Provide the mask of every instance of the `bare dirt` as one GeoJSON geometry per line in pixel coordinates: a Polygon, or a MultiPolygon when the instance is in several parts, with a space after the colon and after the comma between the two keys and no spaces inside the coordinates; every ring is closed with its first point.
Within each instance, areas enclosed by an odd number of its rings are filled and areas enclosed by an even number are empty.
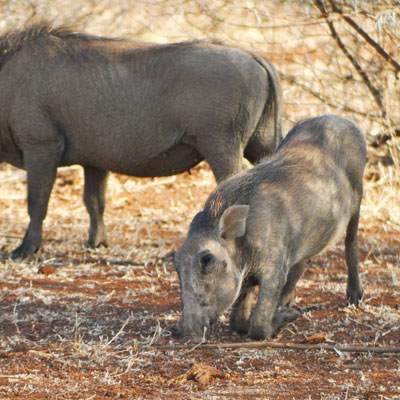
{"type": "Polygon", "coordinates": [[[275,339],[275,343],[307,344],[303,348],[247,347],[248,340],[228,330],[228,313],[221,318],[210,343],[222,344],[214,348],[191,348],[168,329],[178,321],[180,313],[179,283],[169,255],[182,244],[190,220],[200,208],[214,186],[212,174],[204,163],[192,171],[173,178],[139,179],[113,174],[110,178],[106,213],[109,247],[93,251],[84,248],[87,232],[88,218],[82,202],[82,171],[78,168],[61,170],[54,188],[44,229],[43,247],[35,256],[26,260],[14,262],[8,260],[9,253],[18,243],[27,225],[25,185],[20,171],[8,167],[1,170],[0,223],[0,399],[220,399],[225,398],[260,399],[400,399],[400,353],[374,351],[400,346],[400,280],[399,263],[400,233],[381,221],[362,218],[360,231],[361,275],[365,292],[363,301],[359,308],[347,306],[345,297],[346,275],[342,242],[325,253],[313,259],[298,285],[296,305],[305,309],[303,316],[289,326],[275,339]],[[361,346],[365,351],[346,351],[349,346],[361,346]],[[326,349],[311,346],[321,341],[326,349]],[[233,342],[237,348],[222,347],[233,342]]]}

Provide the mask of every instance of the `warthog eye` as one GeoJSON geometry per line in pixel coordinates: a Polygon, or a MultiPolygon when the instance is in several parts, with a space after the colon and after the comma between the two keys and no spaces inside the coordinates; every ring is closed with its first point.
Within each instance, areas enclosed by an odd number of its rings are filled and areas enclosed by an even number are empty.
{"type": "Polygon", "coordinates": [[[199,254],[199,258],[200,262],[201,270],[202,273],[206,273],[211,272],[214,257],[207,249],[199,254]]]}
{"type": "Polygon", "coordinates": [[[210,254],[203,255],[201,259],[202,266],[203,265],[205,265],[209,263],[212,259],[213,258],[212,254],[208,253],[210,254]]]}

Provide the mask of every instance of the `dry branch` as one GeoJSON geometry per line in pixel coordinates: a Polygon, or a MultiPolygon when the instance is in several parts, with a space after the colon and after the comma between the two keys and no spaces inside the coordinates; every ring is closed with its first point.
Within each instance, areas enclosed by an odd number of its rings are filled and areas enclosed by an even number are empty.
{"type": "Polygon", "coordinates": [[[314,0],[316,7],[320,10],[321,14],[325,19],[331,33],[332,38],[334,39],[341,50],[346,57],[351,63],[354,67],[371,93],[375,101],[379,108],[382,112],[384,117],[385,112],[380,91],[374,87],[369,78],[367,73],[363,70],[361,66],[358,62],[351,54],[341,39],[334,26],[329,13],[326,9],[324,3],[320,0],[314,0]]]}
{"type": "Polygon", "coordinates": [[[342,110],[363,116],[364,117],[372,118],[372,119],[381,117],[376,114],[369,113],[360,111],[348,106],[348,105],[333,102],[330,98],[300,82],[293,76],[286,75],[280,72],[282,78],[290,83],[295,85],[299,87],[316,98],[322,103],[330,107],[335,109],[339,108],[342,110]]]}
{"type": "Polygon", "coordinates": [[[380,55],[387,61],[395,68],[397,72],[400,72],[400,64],[395,61],[385,50],[366,33],[353,19],[346,15],[344,15],[343,11],[337,6],[334,0],[329,0],[331,4],[333,11],[339,14],[344,20],[347,23],[358,33],[363,37],[365,41],[375,48],[379,55],[380,55]]]}
{"type": "Polygon", "coordinates": [[[161,351],[182,350],[188,350],[190,351],[202,349],[224,349],[228,348],[233,349],[241,348],[245,349],[252,348],[264,348],[268,347],[273,348],[294,349],[303,350],[328,350],[338,352],[357,352],[380,353],[400,353],[400,347],[355,346],[347,346],[323,344],[310,344],[287,342],[263,341],[254,341],[252,342],[215,343],[204,343],[198,344],[194,347],[187,344],[185,345],[153,346],[153,348],[161,351]]]}
{"type": "Polygon", "coordinates": [[[5,233],[1,233],[0,231],[0,237],[15,239],[21,239],[24,237],[21,235],[16,235],[5,233]]]}

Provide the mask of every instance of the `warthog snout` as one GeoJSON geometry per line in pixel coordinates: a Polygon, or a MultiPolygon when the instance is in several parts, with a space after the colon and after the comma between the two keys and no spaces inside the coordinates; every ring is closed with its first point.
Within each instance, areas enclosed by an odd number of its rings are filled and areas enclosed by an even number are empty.
{"type": "Polygon", "coordinates": [[[198,316],[190,315],[192,316],[188,317],[183,314],[181,320],[177,324],[177,329],[179,334],[185,339],[199,342],[207,339],[209,336],[216,322],[211,320],[207,317],[198,318],[198,316]]]}

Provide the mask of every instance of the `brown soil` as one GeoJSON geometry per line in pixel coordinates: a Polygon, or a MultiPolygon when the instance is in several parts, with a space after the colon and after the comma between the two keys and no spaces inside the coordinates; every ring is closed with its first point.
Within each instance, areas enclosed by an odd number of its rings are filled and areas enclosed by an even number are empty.
{"type": "MultiPolygon", "coordinates": [[[[0,264],[0,399],[213,399],[230,398],[253,399],[400,399],[400,353],[357,352],[312,348],[299,349],[255,348],[246,347],[247,339],[228,331],[228,313],[222,317],[212,338],[211,343],[244,343],[239,348],[172,348],[185,343],[168,329],[178,321],[180,312],[179,286],[170,255],[181,244],[190,220],[200,208],[214,186],[213,178],[207,166],[203,164],[188,173],[173,178],[139,179],[118,175],[110,177],[106,215],[110,247],[93,251],[83,248],[87,233],[88,218],[82,202],[82,171],[78,168],[61,170],[54,188],[45,225],[42,250],[27,260],[15,262],[8,261],[8,254],[18,243],[26,227],[25,183],[21,179],[3,183],[0,198],[0,247],[3,260],[0,264]]],[[[346,273],[342,242],[327,252],[313,259],[298,286],[296,305],[306,310],[302,317],[283,331],[275,342],[310,343],[317,341],[336,346],[391,347],[400,346],[399,232],[388,231],[383,223],[363,219],[360,228],[361,274],[365,292],[363,301],[358,309],[347,306],[345,297],[346,273]]],[[[9,168],[3,174],[20,173],[9,168]]]]}

